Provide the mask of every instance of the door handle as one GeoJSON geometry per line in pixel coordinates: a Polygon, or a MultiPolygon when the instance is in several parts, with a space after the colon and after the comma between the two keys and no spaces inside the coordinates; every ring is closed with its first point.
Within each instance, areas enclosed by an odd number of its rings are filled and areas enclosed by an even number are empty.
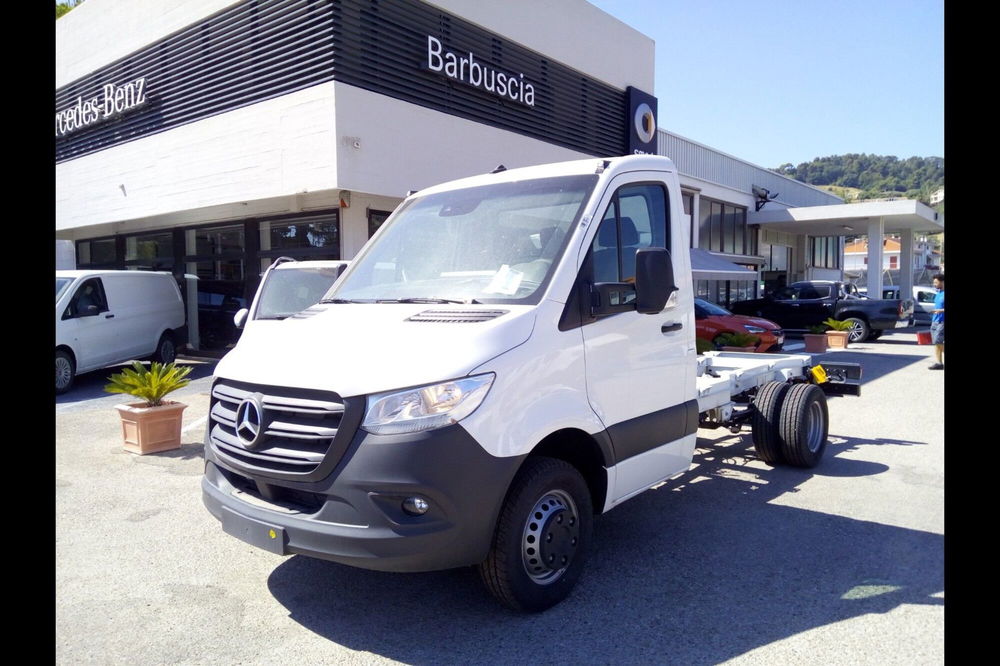
{"type": "Polygon", "coordinates": [[[671,323],[666,323],[661,326],[661,333],[675,332],[682,329],[683,325],[679,322],[675,322],[671,323]]]}
{"type": "Polygon", "coordinates": [[[116,316],[113,314],[106,314],[105,317],[107,319],[113,318],[116,316]]]}

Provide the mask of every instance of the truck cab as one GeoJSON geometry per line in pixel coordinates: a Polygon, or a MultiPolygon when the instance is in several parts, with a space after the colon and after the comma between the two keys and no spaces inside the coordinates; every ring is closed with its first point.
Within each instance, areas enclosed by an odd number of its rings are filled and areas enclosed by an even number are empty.
{"type": "Polygon", "coordinates": [[[690,247],[675,166],[664,156],[630,156],[505,170],[435,186],[411,195],[393,213],[319,303],[269,326],[251,326],[216,367],[205,446],[204,502],[226,532],[279,554],[297,553],[375,570],[422,571],[476,565],[489,591],[510,608],[538,612],[565,598],[580,575],[589,545],[593,518],[690,467],[698,427],[749,422],[754,410],[734,410],[733,391],[746,407],[759,387],[768,386],[760,449],[773,465],[784,461],[775,418],[794,379],[803,385],[786,401],[804,414],[804,434],[784,433],[789,463],[816,465],[827,440],[824,393],[809,381],[807,356],[748,358],[696,354],[690,247]]]}

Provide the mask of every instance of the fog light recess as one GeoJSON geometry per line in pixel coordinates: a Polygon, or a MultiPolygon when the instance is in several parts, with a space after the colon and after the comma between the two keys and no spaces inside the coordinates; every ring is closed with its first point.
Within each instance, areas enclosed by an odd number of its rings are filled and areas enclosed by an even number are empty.
{"type": "Polygon", "coordinates": [[[429,504],[425,499],[418,497],[409,497],[403,501],[402,508],[406,513],[419,516],[425,514],[429,509],[429,504]]]}

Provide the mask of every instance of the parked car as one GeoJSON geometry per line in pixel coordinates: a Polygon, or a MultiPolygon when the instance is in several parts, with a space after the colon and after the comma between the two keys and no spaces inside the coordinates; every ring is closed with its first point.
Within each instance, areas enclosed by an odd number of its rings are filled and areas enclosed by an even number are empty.
{"type": "MultiPolygon", "coordinates": [[[[929,325],[931,321],[932,311],[934,307],[934,298],[937,292],[936,288],[926,285],[917,285],[912,287],[912,293],[914,304],[913,320],[915,325],[929,325]]],[[[887,285],[882,288],[882,299],[899,300],[900,285],[887,285]]],[[[860,292],[867,298],[867,289],[861,287],[860,292]]]]}
{"type": "Polygon", "coordinates": [[[798,281],[760,299],[741,301],[732,304],[731,309],[734,313],[763,317],[779,324],[786,331],[805,331],[811,326],[820,324],[828,318],[852,322],[848,340],[855,342],[877,339],[885,330],[912,325],[913,300],[863,299],[858,293],[855,285],[838,281],[798,281]]]}
{"type": "Polygon", "coordinates": [[[186,341],[185,314],[180,292],[173,276],[166,272],[110,270],[56,270],[56,346],[55,350],[56,392],[63,393],[70,389],[77,374],[131,360],[150,357],[161,362],[172,362],[176,356],[176,345],[186,341]]]}
{"type": "Polygon", "coordinates": [[[760,338],[756,351],[761,352],[780,352],[784,342],[784,332],[779,325],[766,319],[734,314],[728,310],[714,303],[696,297],[695,304],[696,337],[715,343],[716,338],[722,333],[748,333],[756,335],[760,338]]]}

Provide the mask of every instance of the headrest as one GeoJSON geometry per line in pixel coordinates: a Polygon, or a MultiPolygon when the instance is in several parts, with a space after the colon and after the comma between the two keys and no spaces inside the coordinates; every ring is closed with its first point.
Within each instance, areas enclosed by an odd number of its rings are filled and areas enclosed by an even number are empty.
{"type": "Polygon", "coordinates": [[[630,217],[621,217],[621,236],[623,247],[635,246],[639,244],[639,236],[634,223],[630,217]]]}

